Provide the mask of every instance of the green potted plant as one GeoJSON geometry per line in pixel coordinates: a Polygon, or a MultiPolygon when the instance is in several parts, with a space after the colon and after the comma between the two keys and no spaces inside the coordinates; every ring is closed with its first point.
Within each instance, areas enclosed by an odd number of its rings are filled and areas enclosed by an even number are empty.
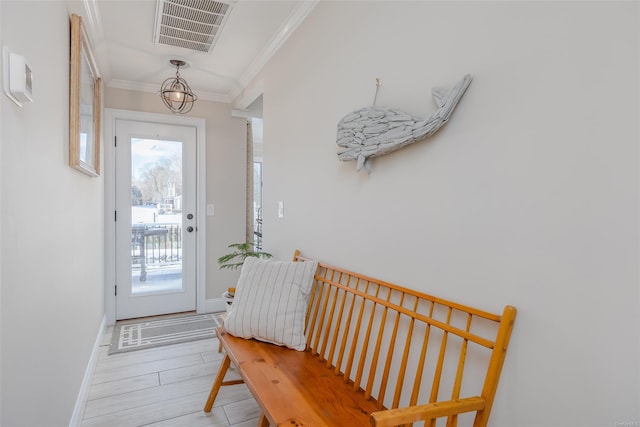
{"type": "Polygon", "coordinates": [[[242,265],[247,257],[255,257],[268,259],[272,257],[272,255],[266,252],[258,251],[254,251],[255,243],[237,243],[235,244],[230,244],[228,247],[234,250],[230,253],[222,256],[218,258],[218,263],[221,269],[236,269],[242,265]]]}

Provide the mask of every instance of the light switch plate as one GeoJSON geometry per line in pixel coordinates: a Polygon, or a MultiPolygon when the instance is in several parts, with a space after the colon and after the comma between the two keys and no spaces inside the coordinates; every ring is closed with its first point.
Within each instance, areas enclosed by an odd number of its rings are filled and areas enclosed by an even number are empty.
{"type": "Polygon", "coordinates": [[[207,204],[206,211],[207,216],[214,216],[214,205],[212,204],[207,204]]]}
{"type": "Polygon", "coordinates": [[[283,201],[279,201],[278,204],[278,218],[282,219],[283,217],[284,219],[284,205],[283,201]]]}

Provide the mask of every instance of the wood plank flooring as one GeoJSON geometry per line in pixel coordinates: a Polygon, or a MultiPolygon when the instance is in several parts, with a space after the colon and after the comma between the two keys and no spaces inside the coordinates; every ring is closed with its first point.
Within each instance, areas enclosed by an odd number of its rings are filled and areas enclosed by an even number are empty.
{"type": "Polygon", "coordinates": [[[215,375],[222,359],[222,354],[218,353],[218,340],[208,339],[150,349],[112,355],[107,355],[113,327],[109,327],[105,334],[98,363],[94,375],[81,426],[86,427],[196,427],[215,426],[252,427],[257,426],[260,410],[245,385],[239,385],[222,388],[210,414],[202,411],[215,375]]]}

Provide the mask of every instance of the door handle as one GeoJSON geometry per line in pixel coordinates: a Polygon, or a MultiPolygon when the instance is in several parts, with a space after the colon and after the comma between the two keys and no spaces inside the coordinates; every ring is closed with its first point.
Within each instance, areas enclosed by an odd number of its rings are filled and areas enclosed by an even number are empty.
{"type": "Polygon", "coordinates": [[[191,226],[188,226],[187,229],[188,232],[193,232],[194,230],[195,229],[191,226]]]}

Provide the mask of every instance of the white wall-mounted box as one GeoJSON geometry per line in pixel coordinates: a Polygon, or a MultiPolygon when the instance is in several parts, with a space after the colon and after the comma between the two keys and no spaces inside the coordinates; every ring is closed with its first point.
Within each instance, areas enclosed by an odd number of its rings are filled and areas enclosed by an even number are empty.
{"type": "Polygon", "coordinates": [[[5,94],[19,106],[22,107],[22,102],[33,102],[33,76],[31,68],[23,56],[10,52],[9,48],[3,47],[3,58],[4,66],[3,85],[5,94]]]}

